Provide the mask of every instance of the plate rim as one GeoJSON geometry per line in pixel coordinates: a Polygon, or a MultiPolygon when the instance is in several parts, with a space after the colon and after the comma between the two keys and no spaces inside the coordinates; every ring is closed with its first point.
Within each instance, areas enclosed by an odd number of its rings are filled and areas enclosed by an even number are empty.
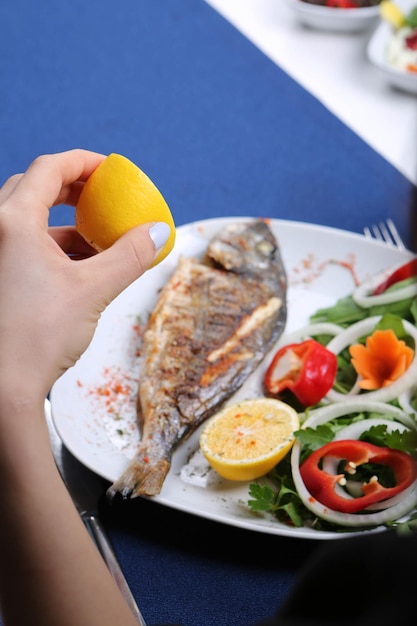
{"type": "MultiPolygon", "coordinates": [[[[162,491],[159,495],[151,497],[153,501],[165,506],[222,523],[264,533],[303,539],[337,539],[363,533],[379,532],[380,528],[363,531],[344,531],[340,532],[316,531],[307,528],[293,529],[284,525],[273,519],[269,520],[262,519],[262,523],[257,522],[256,515],[248,521],[243,518],[225,519],[224,515],[216,514],[209,510],[203,511],[192,510],[180,501],[174,502],[164,496],[162,491]]],[[[194,221],[177,227],[177,234],[181,235],[193,230],[203,230],[208,227],[218,229],[224,224],[243,221],[248,222],[260,219],[264,219],[273,225],[275,229],[284,228],[300,230],[308,234],[312,232],[331,237],[335,236],[365,246],[366,250],[371,249],[388,251],[385,243],[375,240],[368,239],[361,234],[329,226],[300,221],[271,218],[263,218],[248,216],[225,216],[220,218],[210,218],[194,221]]],[[[108,481],[115,480],[96,468],[97,466],[88,462],[68,438],[54,409],[55,397],[61,381],[67,377],[65,373],[53,386],[50,393],[51,413],[56,428],[68,450],[82,463],[91,470],[97,473],[108,481]]],[[[398,256],[398,260],[405,260],[413,256],[412,251],[404,251],[397,248],[390,248],[391,253],[398,256]]],[[[193,440],[192,435],[187,442],[192,445],[193,440]]]]}

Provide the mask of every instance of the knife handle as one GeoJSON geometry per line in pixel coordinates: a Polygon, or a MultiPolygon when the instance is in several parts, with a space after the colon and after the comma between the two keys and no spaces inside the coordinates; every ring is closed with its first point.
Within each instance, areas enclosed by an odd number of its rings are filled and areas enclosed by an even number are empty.
{"type": "Polygon", "coordinates": [[[108,568],[130,608],[140,626],[147,626],[142,616],[130,589],[125,578],[109,539],[99,521],[93,516],[84,515],[83,520],[98,549],[107,565],[108,568]]]}

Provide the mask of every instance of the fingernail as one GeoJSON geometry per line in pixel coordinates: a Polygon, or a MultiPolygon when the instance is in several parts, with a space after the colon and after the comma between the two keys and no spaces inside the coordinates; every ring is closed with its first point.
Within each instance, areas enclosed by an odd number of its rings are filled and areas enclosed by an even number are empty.
{"type": "Polygon", "coordinates": [[[149,230],[149,234],[154,244],[156,251],[159,251],[166,243],[170,235],[170,229],[169,225],[163,222],[157,222],[151,226],[149,230]]]}

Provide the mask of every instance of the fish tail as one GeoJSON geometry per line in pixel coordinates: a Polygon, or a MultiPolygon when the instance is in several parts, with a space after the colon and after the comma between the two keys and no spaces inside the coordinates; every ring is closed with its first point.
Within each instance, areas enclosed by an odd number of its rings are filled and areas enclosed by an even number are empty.
{"type": "Polygon", "coordinates": [[[146,464],[134,459],[121,476],[107,489],[107,496],[111,501],[118,492],[125,499],[133,498],[139,496],[151,496],[159,494],[166,476],[170,468],[170,463],[165,459],[161,459],[152,464],[146,464]]]}

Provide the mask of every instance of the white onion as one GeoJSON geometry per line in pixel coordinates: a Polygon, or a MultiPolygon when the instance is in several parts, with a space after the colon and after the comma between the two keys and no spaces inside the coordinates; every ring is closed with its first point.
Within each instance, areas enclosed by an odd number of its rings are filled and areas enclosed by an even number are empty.
{"type": "Polygon", "coordinates": [[[365,308],[369,308],[375,306],[387,304],[403,300],[417,295],[417,283],[407,285],[394,291],[390,291],[377,295],[371,295],[375,288],[382,284],[387,277],[404,264],[403,262],[396,268],[390,268],[390,270],[380,273],[361,283],[353,293],[352,298],[357,305],[365,308]]]}
{"type": "Polygon", "coordinates": [[[385,509],[396,505],[411,495],[411,493],[416,487],[416,481],[400,493],[395,496],[384,501],[378,502],[371,505],[367,507],[366,511],[376,511],[385,509]]]}
{"type": "MultiPolygon", "coordinates": [[[[414,355],[411,364],[402,376],[389,385],[373,391],[366,392],[366,398],[372,400],[386,402],[396,399],[405,391],[415,385],[417,380],[417,328],[406,320],[402,320],[405,331],[413,338],[415,345],[414,355]]],[[[360,321],[347,328],[332,339],[327,345],[327,349],[337,354],[360,338],[372,332],[375,326],[380,320],[382,316],[374,316],[360,321]]],[[[337,402],[345,402],[350,396],[331,389],[326,396],[326,401],[337,402]]],[[[352,391],[357,389],[356,384],[352,391]]]]}
{"type": "MultiPolygon", "coordinates": [[[[368,396],[359,396],[347,402],[330,404],[320,407],[309,412],[308,416],[304,419],[302,427],[305,428],[310,427],[314,428],[336,418],[360,412],[377,413],[383,416],[392,416],[392,420],[394,419],[411,429],[417,430],[417,424],[408,413],[398,407],[392,405],[387,403],[368,400],[368,396]]],[[[365,420],[370,424],[372,418],[365,420]]],[[[391,417],[385,417],[387,421],[391,417]]]]}
{"type": "Polygon", "coordinates": [[[385,418],[370,418],[355,422],[354,422],[339,430],[336,434],[333,440],[358,439],[361,435],[372,427],[381,425],[386,426],[388,432],[390,433],[396,430],[403,432],[408,429],[405,424],[396,422],[394,420],[385,418]]]}
{"type": "Polygon", "coordinates": [[[417,417],[417,412],[411,404],[411,397],[415,389],[415,385],[413,388],[409,388],[399,395],[398,401],[402,409],[408,413],[417,417]]]}
{"type": "Polygon", "coordinates": [[[284,345],[308,338],[314,337],[322,334],[327,335],[336,335],[345,329],[341,326],[328,322],[321,322],[323,323],[310,324],[282,336],[279,342],[279,345],[284,345]]]}

